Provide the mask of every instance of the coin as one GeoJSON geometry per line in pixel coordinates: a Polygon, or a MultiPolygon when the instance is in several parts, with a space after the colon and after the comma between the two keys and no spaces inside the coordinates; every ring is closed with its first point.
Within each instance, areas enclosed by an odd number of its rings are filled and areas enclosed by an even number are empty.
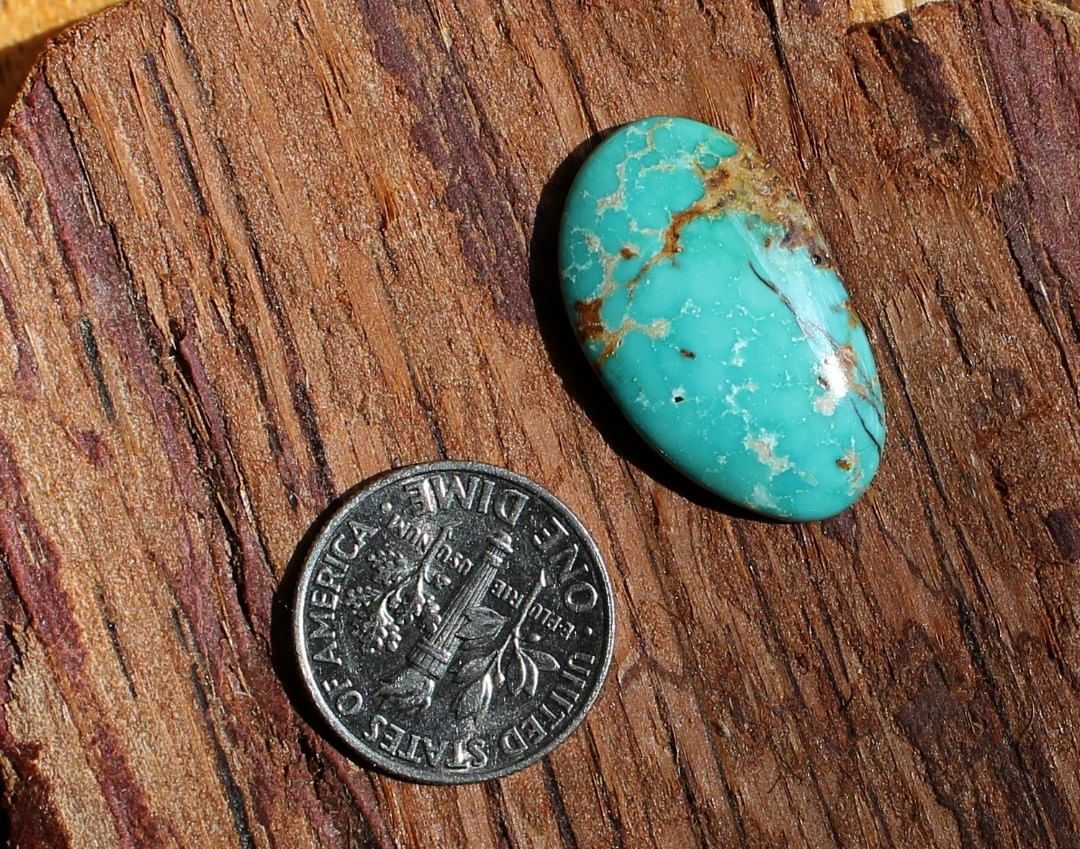
{"type": "Polygon", "coordinates": [[[463,783],[505,776],[546,756],[576,728],[597,698],[610,664],[614,641],[614,605],[610,582],[595,542],[568,507],[533,481],[503,469],[478,463],[445,461],[406,467],[381,476],[346,499],[320,532],[304,562],[294,610],[294,636],[301,675],[320,714],[351,750],[390,774],[426,783],[463,783]]]}

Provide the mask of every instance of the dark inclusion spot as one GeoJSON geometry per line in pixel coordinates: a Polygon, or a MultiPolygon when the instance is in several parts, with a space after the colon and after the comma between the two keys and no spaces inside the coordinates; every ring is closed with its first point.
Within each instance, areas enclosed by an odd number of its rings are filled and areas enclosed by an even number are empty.
{"type": "Polygon", "coordinates": [[[84,317],[79,319],[78,326],[86,358],[97,389],[98,396],[108,421],[113,422],[116,418],[115,408],[105,378],[100,351],[94,333],[93,326],[90,320],[84,317]]]}
{"type": "Polygon", "coordinates": [[[677,404],[681,403],[685,400],[684,396],[680,395],[674,395],[672,401],[677,404]]]}
{"type": "Polygon", "coordinates": [[[695,359],[696,355],[694,352],[684,348],[683,347],[680,351],[681,356],[687,359],[695,359]]]}
{"type": "Polygon", "coordinates": [[[835,460],[836,465],[841,469],[845,471],[850,471],[852,467],[851,461],[844,457],[835,460]]]}
{"type": "Polygon", "coordinates": [[[623,259],[629,259],[636,258],[639,254],[633,247],[629,246],[625,246],[620,250],[620,254],[623,259]]]}
{"type": "Polygon", "coordinates": [[[1080,560],[1080,511],[1064,507],[1051,511],[1045,518],[1045,524],[1063,559],[1069,562],[1080,560]]]}
{"type": "Polygon", "coordinates": [[[815,266],[820,266],[825,262],[824,258],[818,253],[811,253],[811,260],[815,266]]]}

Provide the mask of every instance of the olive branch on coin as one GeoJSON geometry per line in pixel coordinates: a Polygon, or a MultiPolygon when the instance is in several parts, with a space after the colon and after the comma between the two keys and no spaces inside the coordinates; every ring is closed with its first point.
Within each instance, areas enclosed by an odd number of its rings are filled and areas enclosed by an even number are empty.
{"type": "MultiPolygon", "coordinates": [[[[498,648],[491,652],[467,661],[458,672],[458,678],[471,679],[457,698],[455,705],[458,716],[478,720],[485,715],[498,688],[505,686],[510,695],[517,696],[526,690],[531,697],[536,694],[540,671],[557,671],[560,667],[558,660],[545,650],[522,645],[522,627],[538,595],[547,585],[547,575],[542,568],[540,574],[523,604],[512,629],[498,648]]],[[[468,614],[468,622],[459,634],[466,639],[479,641],[498,634],[506,622],[505,618],[489,608],[477,606],[468,614]]]]}

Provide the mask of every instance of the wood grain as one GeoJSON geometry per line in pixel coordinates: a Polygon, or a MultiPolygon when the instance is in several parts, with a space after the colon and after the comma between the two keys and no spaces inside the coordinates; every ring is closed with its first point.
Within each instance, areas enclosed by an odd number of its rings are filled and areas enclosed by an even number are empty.
{"type": "Polygon", "coordinates": [[[0,136],[0,740],[7,837],[12,847],[866,847],[1072,847],[1080,845],[1080,292],[1077,14],[1046,0],[938,1],[884,21],[856,20],[847,2],[744,0],[399,0],[136,0],[66,34],[49,51],[0,136]],[[603,130],[652,112],[699,116],[757,147],[798,186],[827,236],[877,350],[892,430],[878,482],[854,510],[822,524],[791,526],[752,521],[691,490],[629,436],[575,350],[555,293],[554,238],[562,198],[576,164],[603,130]],[[314,730],[288,655],[289,596],[306,531],[342,491],[389,466],[447,456],[494,462],[537,478],[569,503],[597,536],[615,580],[620,630],[611,680],[585,726],[541,765],[488,785],[438,789],[392,781],[349,761],[314,730]]]}

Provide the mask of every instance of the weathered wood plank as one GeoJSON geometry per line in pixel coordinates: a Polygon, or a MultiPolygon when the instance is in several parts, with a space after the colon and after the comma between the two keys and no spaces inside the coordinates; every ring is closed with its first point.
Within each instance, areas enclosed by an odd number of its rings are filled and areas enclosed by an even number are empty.
{"type": "Polygon", "coordinates": [[[1041,0],[924,3],[896,17],[880,3],[651,0],[421,3],[134,0],[59,39],[0,132],[0,398],[0,761],[11,846],[855,846],[1070,847],[1080,842],[1080,578],[1080,306],[1077,14],[1041,0]],[[866,499],[845,515],[818,525],[782,526],[730,515],[679,481],[628,435],[575,352],[554,294],[554,230],[572,168],[601,130],[652,112],[699,116],[752,143],[796,183],[823,228],[877,348],[892,429],[881,475],[866,499]],[[443,456],[496,462],[537,478],[571,504],[598,538],[616,582],[620,632],[611,681],[584,727],[542,765],[487,786],[432,788],[391,781],[348,761],[313,730],[288,657],[288,597],[304,532],[340,491],[388,466],[443,456]]]}

